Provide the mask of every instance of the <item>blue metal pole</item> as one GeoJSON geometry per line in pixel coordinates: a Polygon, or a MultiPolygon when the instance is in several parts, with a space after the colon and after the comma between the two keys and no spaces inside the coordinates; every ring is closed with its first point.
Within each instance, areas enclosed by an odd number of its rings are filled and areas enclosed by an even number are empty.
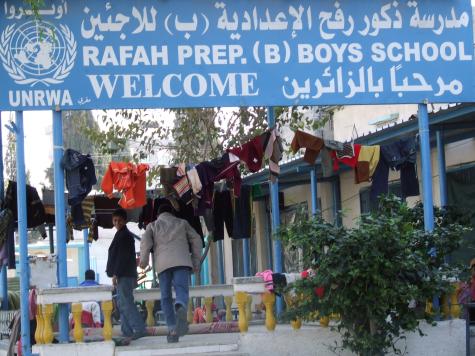
{"type": "Polygon", "coordinates": [[[250,276],[250,252],[249,239],[244,239],[242,240],[243,246],[243,268],[244,276],[246,277],[250,276]]]}
{"type": "MultiPolygon", "coordinates": [[[[63,155],[63,133],[62,116],[61,111],[53,111],[53,149],[54,171],[54,185],[55,213],[56,235],[57,248],[58,268],[58,281],[59,287],[68,287],[67,272],[67,257],[66,234],[65,204],[64,193],[65,189],[64,180],[64,172],[61,166],[61,162],[63,155]]],[[[68,307],[65,303],[59,306],[59,336],[60,342],[65,343],[69,342],[68,307]]]]}
{"type": "Polygon", "coordinates": [[[16,154],[17,176],[17,196],[18,218],[18,231],[20,243],[20,294],[21,316],[21,329],[22,351],[23,355],[31,355],[30,332],[29,307],[29,273],[28,250],[27,217],[27,206],[26,183],[24,147],[23,113],[23,111],[18,111],[16,114],[16,154]]]}
{"type": "Polygon", "coordinates": [[[89,270],[90,268],[90,257],[89,244],[88,239],[89,231],[88,229],[84,229],[83,231],[84,251],[84,262],[85,270],[89,270]]]}
{"type": "Polygon", "coordinates": [[[317,183],[316,168],[314,168],[310,171],[311,185],[311,197],[312,207],[311,205],[312,216],[316,216],[319,208],[318,205],[318,188],[317,183]]]}
{"type": "MultiPolygon", "coordinates": [[[[7,268],[7,264],[5,264],[0,267],[1,268],[0,273],[1,294],[2,302],[2,310],[8,310],[8,291],[7,268]]],[[[3,202],[5,196],[4,187],[4,173],[3,175],[4,170],[3,157],[2,134],[2,130],[1,113],[0,115],[0,198],[3,202]]]]}
{"type": "Polygon", "coordinates": [[[217,258],[218,270],[218,274],[219,284],[225,284],[225,275],[224,268],[223,249],[223,242],[224,241],[220,240],[216,242],[217,252],[217,258]]]}
{"type": "Polygon", "coordinates": [[[445,146],[444,137],[444,132],[441,130],[437,130],[436,134],[438,160],[439,186],[440,186],[440,207],[444,207],[448,205],[447,185],[446,168],[445,146]]]}
{"type": "MultiPolygon", "coordinates": [[[[422,167],[423,197],[424,223],[425,230],[429,232],[433,231],[434,227],[434,220],[433,199],[432,184],[431,152],[430,143],[429,120],[427,104],[419,104],[418,109],[418,118],[420,142],[420,148],[422,167]]],[[[438,315],[440,307],[438,296],[433,297],[433,308],[437,315],[438,315]]],[[[438,253],[435,251],[430,251],[430,253],[438,253]]]]}
{"type": "MultiPolygon", "coordinates": [[[[279,188],[278,179],[276,179],[275,182],[270,182],[271,211],[272,217],[272,235],[278,232],[280,225],[280,218],[279,195],[279,188]]],[[[282,245],[280,239],[274,239],[273,245],[274,249],[274,264],[273,269],[275,273],[283,273],[282,249],[282,245]]],[[[267,113],[268,125],[271,130],[275,127],[274,107],[267,107],[267,113]]],[[[283,310],[283,300],[279,296],[276,303],[276,311],[278,316],[280,316],[283,310]]]]}

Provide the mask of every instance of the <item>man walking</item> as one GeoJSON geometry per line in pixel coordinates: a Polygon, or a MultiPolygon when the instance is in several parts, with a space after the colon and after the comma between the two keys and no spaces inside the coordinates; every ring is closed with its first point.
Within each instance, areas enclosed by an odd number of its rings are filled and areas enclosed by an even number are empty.
{"type": "Polygon", "coordinates": [[[168,328],[167,342],[172,343],[178,342],[180,336],[184,336],[188,332],[187,309],[189,294],[189,277],[191,271],[199,272],[202,246],[201,238],[187,221],[175,217],[175,211],[171,205],[165,203],[160,206],[157,220],[149,224],[141,240],[141,260],[140,265],[142,269],[148,265],[150,252],[153,248],[156,269],[159,276],[159,284],[162,298],[161,305],[165,315],[168,328]],[[172,284],[176,293],[176,300],[173,306],[172,291],[172,284]]]}
{"type": "Polygon", "coordinates": [[[126,226],[127,214],[124,209],[120,208],[114,211],[112,215],[113,224],[117,231],[111,244],[108,251],[108,258],[106,272],[109,277],[111,277],[114,285],[117,289],[118,297],[118,305],[121,321],[121,329],[124,336],[128,338],[137,339],[146,335],[145,323],[134,302],[133,291],[137,285],[137,270],[134,238],[126,226]]]}

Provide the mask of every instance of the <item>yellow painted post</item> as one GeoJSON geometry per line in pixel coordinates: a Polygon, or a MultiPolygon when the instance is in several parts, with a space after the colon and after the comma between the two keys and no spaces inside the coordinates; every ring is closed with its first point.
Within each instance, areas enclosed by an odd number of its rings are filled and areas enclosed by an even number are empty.
{"type": "Polygon", "coordinates": [[[43,340],[45,344],[51,344],[54,338],[52,324],[53,309],[53,305],[51,304],[46,304],[48,305],[44,305],[43,309],[44,321],[43,319],[44,327],[43,336],[43,340]]]}
{"type": "Polygon", "coordinates": [[[43,318],[42,305],[38,304],[37,307],[37,311],[36,316],[37,324],[35,334],[35,339],[37,344],[44,344],[43,336],[44,328],[43,318]]]}
{"type": "Polygon", "coordinates": [[[188,323],[191,324],[194,322],[193,313],[193,301],[191,297],[190,300],[188,302],[188,308],[187,315],[188,323]]]}
{"type": "MultiPolygon", "coordinates": [[[[293,307],[297,302],[297,297],[289,293],[284,296],[284,299],[288,307],[293,307]]],[[[302,324],[301,319],[291,320],[291,325],[294,330],[297,330],[301,328],[302,324]]]]}
{"type": "Polygon", "coordinates": [[[447,294],[444,293],[441,298],[441,307],[443,316],[447,319],[451,318],[450,317],[450,309],[448,301],[447,294]]]}
{"type": "Polygon", "coordinates": [[[450,307],[450,315],[453,319],[457,319],[461,317],[461,308],[457,298],[457,291],[455,288],[450,297],[451,306],[450,307]]]}
{"type": "Polygon", "coordinates": [[[73,335],[76,342],[83,342],[84,338],[84,331],[83,331],[81,318],[82,314],[82,304],[80,303],[75,303],[73,304],[72,305],[72,311],[74,322],[74,326],[73,335]]]}
{"type": "Polygon", "coordinates": [[[206,310],[206,321],[207,323],[211,323],[213,322],[213,318],[212,307],[213,301],[212,297],[205,297],[204,299],[206,310]]]}
{"type": "Polygon", "coordinates": [[[238,306],[239,314],[239,328],[242,333],[247,332],[248,330],[248,322],[246,316],[246,315],[247,293],[243,292],[236,292],[236,302],[238,306]]]}
{"type": "Polygon", "coordinates": [[[264,293],[262,299],[264,304],[266,308],[266,318],[265,322],[267,330],[272,331],[274,331],[276,327],[276,320],[274,314],[274,307],[276,299],[275,294],[269,292],[265,292],[267,293],[264,293]]]}
{"type": "Polygon", "coordinates": [[[112,322],[111,317],[113,308],[113,304],[111,300],[109,301],[104,301],[102,304],[102,308],[104,316],[104,320],[103,335],[105,341],[109,341],[112,340],[112,322]]]}
{"type": "Polygon", "coordinates": [[[147,313],[146,325],[149,327],[153,327],[155,323],[154,315],[153,314],[154,304],[155,304],[153,300],[148,300],[145,302],[147,313]]]}
{"type": "Polygon", "coordinates": [[[252,319],[252,300],[253,300],[251,295],[248,295],[247,299],[246,310],[246,317],[248,322],[250,322],[252,319]]]}
{"type": "Polygon", "coordinates": [[[233,297],[231,296],[227,296],[223,299],[225,300],[226,310],[226,320],[227,322],[231,322],[233,319],[232,313],[232,309],[233,297]]]}
{"type": "Polygon", "coordinates": [[[431,315],[432,315],[433,311],[432,306],[432,301],[431,303],[428,299],[426,302],[425,313],[431,315]]]}
{"type": "Polygon", "coordinates": [[[324,327],[328,327],[329,326],[330,318],[327,316],[323,317],[321,317],[319,321],[320,322],[320,326],[324,327]]]}

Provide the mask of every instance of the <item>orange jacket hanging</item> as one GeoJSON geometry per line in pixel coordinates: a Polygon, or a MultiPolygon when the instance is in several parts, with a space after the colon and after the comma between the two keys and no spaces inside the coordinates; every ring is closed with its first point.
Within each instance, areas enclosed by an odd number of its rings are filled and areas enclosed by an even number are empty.
{"type": "Polygon", "coordinates": [[[121,162],[111,162],[105,174],[100,187],[109,198],[113,198],[113,191],[114,189],[124,194],[119,201],[120,206],[125,209],[130,209],[142,207],[146,204],[146,172],[150,167],[146,164],[141,164],[135,165],[131,163],[121,162]]]}

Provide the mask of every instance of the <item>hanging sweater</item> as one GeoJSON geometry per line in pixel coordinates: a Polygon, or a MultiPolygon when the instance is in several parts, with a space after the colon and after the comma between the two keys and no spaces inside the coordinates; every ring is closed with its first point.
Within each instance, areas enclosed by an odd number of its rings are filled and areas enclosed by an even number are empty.
{"type": "Polygon", "coordinates": [[[112,198],[114,189],[124,194],[119,201],[120,206],[125,209],[130,209],[143,207],[146,203],[146,172],[150,167],[146,164],[141,164],[135,165],[131,163],[121,162],[111,162],[102,181],[101,187],[105,194],[110,198],[112,198]]]}

